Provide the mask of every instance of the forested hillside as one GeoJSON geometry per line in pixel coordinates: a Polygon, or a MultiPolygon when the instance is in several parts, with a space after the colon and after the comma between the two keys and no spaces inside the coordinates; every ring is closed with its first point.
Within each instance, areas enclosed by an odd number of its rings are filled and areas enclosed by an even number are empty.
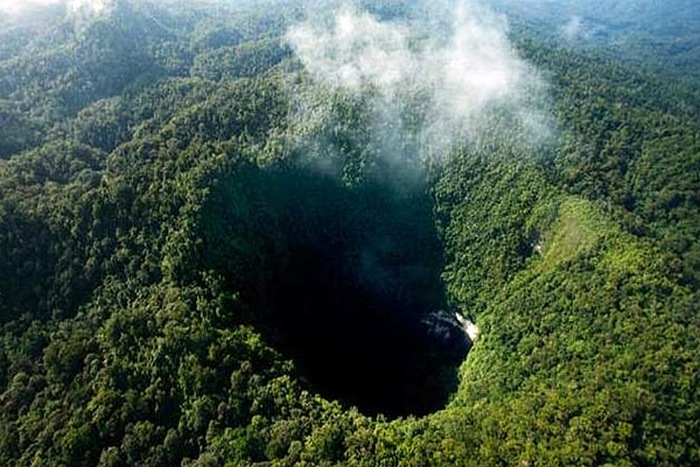
{"type": "Polygon", "coordinates": [[[594,50],[596,54],[605,55],[628,62],[628,66],[648,69],[661,76],[686,83],[697,88],[699,79],[697,71],[700,61],[700,13],[694,0],[674,0],[667,2],[659,2],[655,0],[623,0],[615,2],[603,1],[594,2],[581,0],[562,1],[558,0],[494,0],[493,6],[513,18],[516,28],[534,31],[543,40],[578,50],[594,50]]]}
{"type": "MultiPolygon", "coordinates": [[[[618,58],[605,47],[577,48],[554,40],[531,18],[513,10],[510,30],[500,16],[452,2],[368,1],[349,7],[329,2],[315,9],[301,2],[164,2],[117,0],[105,2],[58,2],[0,14],[0,465],[197,465],[383,465],[700,465],[700,96],[694,84],[698,65],[632,40],[618,58]],[[454,311],[476,322],[478,338],[462,336],[454,311]],[[423,21],[427,10],[447,12],[423,21]]],[[[676,32],[697,47],[695,23],[676,32]]]]}

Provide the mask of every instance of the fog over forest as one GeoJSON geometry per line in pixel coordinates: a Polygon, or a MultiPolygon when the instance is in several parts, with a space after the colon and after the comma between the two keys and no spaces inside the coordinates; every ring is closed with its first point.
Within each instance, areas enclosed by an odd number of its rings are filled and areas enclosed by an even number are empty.
{"type": "Polygon", "coordinates": [[[169,466],[700,465],[700,105],[700,11],[692,1],[438,0],[166,0],[0,0],[0,465],[169,466]]]}

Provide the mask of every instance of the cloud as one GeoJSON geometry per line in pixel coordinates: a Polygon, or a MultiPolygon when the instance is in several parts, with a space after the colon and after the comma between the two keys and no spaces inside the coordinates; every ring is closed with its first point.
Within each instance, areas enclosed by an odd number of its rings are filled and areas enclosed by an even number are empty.
{"type": "Polygon", "coordinates": [[[383,24],[365,12],[359,12],[346,6],[335,15],[333,23],[329,29],[317,24],[307,23],[291,28],[285,36],[310,73],[320,80],[333,86],[357,89],[369,83],[385,90],[389,90],[400,84],[414,69],[417,64],[417,57],[408,50],[408,30],[401,25],[383,24]]]}
{"type": "Polygon", "coordinates": [[[371,92],[378,96],[374,106],[382,131],[389,127],[406,129],[404,111],[408,100],[420,103],[421,112],[418,132],[424,146],[444,151],[457,142],[476,140],[483,131],[489,131],[487,120],[497,113],[505,115],[534,141],[547,137],[548,127],[542,97],[546,92],[546,85],[534,68],[521,58],[508,39],[508,26],[505,18],[471,2],[459,1],[427,5],[409,19],[382,21],[365,10],[346,4],[327,17],[317,17],[292,27],[287,31],[285,39],[314,81],[323,87],[356,94],[371,92]]]}
{"type": "Polygon", "coordinates": [[[581,17],[575,15],[571,17],[565,25],[561,27],[561,34],[564,39],[571,42],[576,41],[580,39],[588,39],[588,32],[585,27],[584,23],[581,17]]]}
{"type": "Polygon", "coordinates": [[[0,0],[0,13],[12,16],[20,16],[49,7],[64,7],[69,14],[74,15],[79,15],[90,14],[88,15],[100,14],[106,11],[110,4],[110,0],[0,0]]]}

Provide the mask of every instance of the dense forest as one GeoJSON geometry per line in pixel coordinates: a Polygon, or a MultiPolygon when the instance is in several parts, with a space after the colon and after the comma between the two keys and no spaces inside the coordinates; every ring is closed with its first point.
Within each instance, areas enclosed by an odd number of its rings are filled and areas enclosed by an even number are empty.
{"type": "Polygon", "coordinates": [[[700,459],[700,13],[691,1],[675,0],[674,16],[653,2],[620,2],[615,9],[583,4],[567,9],[558,1],[493,2],[500,13],[458,2],[362,1],[350,6],[330,2],[153,2],[149,0],[55,1],[0,9],[0,460],[1,466],[430,465],[698,465],[700,459]],[[454,313],[477,323],[478,337],[464,335],[454,313]]]}

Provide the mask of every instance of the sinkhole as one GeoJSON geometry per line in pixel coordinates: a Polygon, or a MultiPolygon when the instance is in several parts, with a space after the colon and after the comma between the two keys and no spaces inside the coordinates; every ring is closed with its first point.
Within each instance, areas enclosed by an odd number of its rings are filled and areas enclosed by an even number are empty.
{"type": "Polygon", "coordinates": [[[270,344],[294,362],[302,381],[314,392],[348,406],[355,406],[364,414],[391,417],[426,414],[443,408],[457,386],[457,369],[472,344],[457,327],[451,313],[435,313],[446,308],[444,289],[439,276],[443,268],[443,251],[435,225],[431,198],[424,188],[400,192],[379,182],[366,182],[350,188],[333,177],[296,168],[263,169],[249,166],[217,184],[206,209],[204,260],[226,278],[227,286],[238,292],[251,311],[248,318],[270,344]]]}

